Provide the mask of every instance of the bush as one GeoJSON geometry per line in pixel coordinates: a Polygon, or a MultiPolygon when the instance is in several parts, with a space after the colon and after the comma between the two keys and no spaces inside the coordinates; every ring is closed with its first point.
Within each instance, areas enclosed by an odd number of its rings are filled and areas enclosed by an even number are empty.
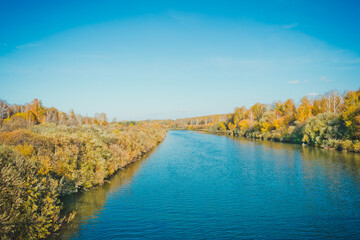
{"type": "Polygon", "coordinates": [[[342,149],[348,151],[354,151],[354,145],[352,141],[350,140],[346,140],[342,141],[342,149]]]}
{"type": "Polygon", "coordinates": [[[360,141],[356,141],[358,142],[355,142],[354,147],[354,152],[360,152],[360,141]]]}
{"type": "Polygon", "coordinates": [[[60,196],[86,189],[104,183],[105,179],[124,166],[151,149],[164,139],[166,132],[164,128],[141,124],[125,126],[115,124],[104,126],[89,125],[73,126],[38,125],[27,129],[19,129],[7,132],[0,132],[0,213],[0,225],[3,239],[34,239],[45,238],[51,233],[58,230],[64,220],[60,215],[61,205],[59,201],[60,196]]]}
{"type": "Polygon", "coordinates": [[[8,147],[1,145],[0,150],[0,226],[2,234],[2,239],[35,239],[44,238],[52,232],[58,230],[65,218],[60,218],[60,212],[61,206],[58,197],[58,182],[46,176],[37,175],[38,168],[34,162],[30,161],[16,153],[8,147]]]}
{"type": "Polygon", "coordinates": [[[311,117],[309,121],[306,125],[304,129],[304,133],[303,142],[311,144],[311,145],[320,146],[327,140],[334,139],[343,139],[345,132],[345,127],[343,122],[336,114],[328,113],[324,113],[317,116],[311,117]]]}

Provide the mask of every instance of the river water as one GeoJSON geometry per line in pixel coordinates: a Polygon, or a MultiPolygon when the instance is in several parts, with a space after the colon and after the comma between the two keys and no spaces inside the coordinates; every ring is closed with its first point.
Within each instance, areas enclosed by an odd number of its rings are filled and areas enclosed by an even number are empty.
{"type": "Polygon", "coordinates": [[[72,222],[62,229],[56,239],[238,239],[326,239],[331,238],[360,239],[360,154],[348,153],[290,144],[270,142],[203,134],[187,131],[170,131],[162,144],[147,157],[132,164],[112,177],[109,183],[87,192],[73,195],[64,199],[66,212],[74,210],[78,213],[72,222]]]}

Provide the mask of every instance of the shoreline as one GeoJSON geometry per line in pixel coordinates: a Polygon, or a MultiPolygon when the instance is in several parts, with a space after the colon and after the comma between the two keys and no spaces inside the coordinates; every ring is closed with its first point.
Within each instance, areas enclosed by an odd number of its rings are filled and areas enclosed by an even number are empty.
{"type": "MultiPolygon", "coordinates": [[[[278,139],[272,138],[261,137],[251,136],[241,135],[239,134],[235,135],[231,132],[210,132],[205,130],[201,130],[197,129],[198,130],[184,129],[170,129],[168,130],[187,131],[191,131],[204,134],[218,135],[225,136],[230,136],[236,138],[244,138],[253,140],[268,141],[275,142],[292,144],[306,146],[314,147],[323,149],[341,152],[358,153],[360,153],[360,151],[350,151],[346,149],[339,149],[335,147],[331,147],[326,145],[322,146],[323,145],[315,145],[307,143],[302,142],[286,141],[278,139]]],[[[341,139],[341,141],[347,141],[342,139],[341,139]]]]}

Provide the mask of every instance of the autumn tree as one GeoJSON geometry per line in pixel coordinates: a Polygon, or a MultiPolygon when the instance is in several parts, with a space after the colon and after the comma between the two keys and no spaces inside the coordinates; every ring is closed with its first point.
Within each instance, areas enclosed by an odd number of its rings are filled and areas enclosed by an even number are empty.
{"type": "Polygon", "coordinates": [[[279,118],[283,116],[284,115],[285,109],[284,105],[281,101],[277,101],[279,102],[275,102],[273,105],[273,108],[275,112],[276,116],[276,118],[279,118]]]}
{"type": "Polygon", "coordinates": [[[322,96],[318,98],[313,100],[313,102],[312,115],[315,116],[322,113],[326,112],[326,106],[324,98],[322,96]]]}
{"type": "Polygon", "coordinates": [[[335,90],[331,90],[333,91],[327,92],[324,96],[324,100],[326,108],[326,111],[329,112],[337,114],[342,110],[344,106],[343,103],[343,97],[335,90]]]}
{"type": "Polygon", "coordinates": [[[301,103],[298,109],[298,115],[297,119],[301,122],[302,122],[310,118],[311,115],[312,117],[312,112],[313,106],[311,102],[308,98],[309,97],[304,97],[301,99],[301,103]]]}
{"type": "Polygon", "coordinates": [[[9,110],[10,110],[8,105],[5,101],[1,101],[0,99],[0,119],[4,119],[8,117],[9,115],[9,110]]]}
{"type": "Polygon", "coordinates": [[[255,121],[259,121],[261,118],[264,112],[264,106],[262,104],[258,103],[257,103],[250,108],[254,115],[254,118],[257,120],[255,121]]]}
{"type": "Polygon", "coordinates": [[[29,113],[29,117],[32,116],[34,117],[35,124],[36,124],[40,123],[44,121],[45,112],[45,108],[43,106],[41,101],[35,98],[30,104],[28,109],[29,113]]]}
{"type": "Polygon", "coordinates": [[[288,125],[292,123],[295,119],[296,112],[296,108],[294,103],[292,99],[288,99],[284,104],[284,110],[285,124],[288,125]]]}
{"type": "Polygon", "coordinates": [[[358,91],[350,91],[346,94],[344,107],[345,109],[342,115],[342,117],[345,122],[348,132],[349,137],[354,139],[360,137],[360,90],[356,90],[358,91]]]}
{"type": "Polygon", "coordinates": [[[245,119],[246,115],[246,112],[247,110],[245,106],[243,106],[239,108],[235,108],[235,111],[233,117],[233,122],[236,127],[240,121],[244,119],[245,119]]]}

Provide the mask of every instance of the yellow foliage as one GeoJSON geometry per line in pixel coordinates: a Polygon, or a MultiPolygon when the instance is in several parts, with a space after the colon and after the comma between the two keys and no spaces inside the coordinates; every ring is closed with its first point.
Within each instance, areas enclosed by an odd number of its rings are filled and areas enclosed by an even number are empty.
{"type": "Polygon", "coordinates": [[[46,175],[50,170],[52,170],[51,164],[51,160],[49,156],[38,156],[38,162],[39,162],[41,167],[40,168],[38,172],[38,174],[46,175]]]}
{"type": "Polygon", "coordinates": [[[22,156],[26,157],[30,157],[35,154],[35,151],[33,146],[32,145],[25,142],[23,145],[19,145],[14,148],[14,150],[15,150],[21,154],[22,156]]]}
{"type": "Polygon", "coordinates": [[[226,128],[223,122],[220,122],[219,125],[219,130],[224,131],[226,131],[226,128]]]}
{"type": "Polygon", "coordinates": [[[239,122],[239,128],[244,131],[248,129],[250,126],[250,121],[245,119],[239,122]]]}
{"type": "Polygon", "coordinates": [[[262,133],[269,132],[270,131],[272,126],[268,122],[264,122],[263,124],[262,122],[261,131],[262,133]]]}
{"type": "Polygon", "coordinates": [[[228,125],[229,130],[234,130],[236,127],[236,125],[231,123],[231,121],[228,125]]]}
{"type": "Polygon", "coordinates": [[[278,129],[284,126],[284,119],[283,118],[279,118],[279,119],[274,120],[273,127],[274,125],[275,129],[278,129]]]}
{"type": "Polygon", "coordinates": [[[13,115],[8,117],[4,120],[4,123],[8,121],[10,121],[14,118],[21,118],[26,119],[26,114],[24,113],[17,113],[13,115]]]}

